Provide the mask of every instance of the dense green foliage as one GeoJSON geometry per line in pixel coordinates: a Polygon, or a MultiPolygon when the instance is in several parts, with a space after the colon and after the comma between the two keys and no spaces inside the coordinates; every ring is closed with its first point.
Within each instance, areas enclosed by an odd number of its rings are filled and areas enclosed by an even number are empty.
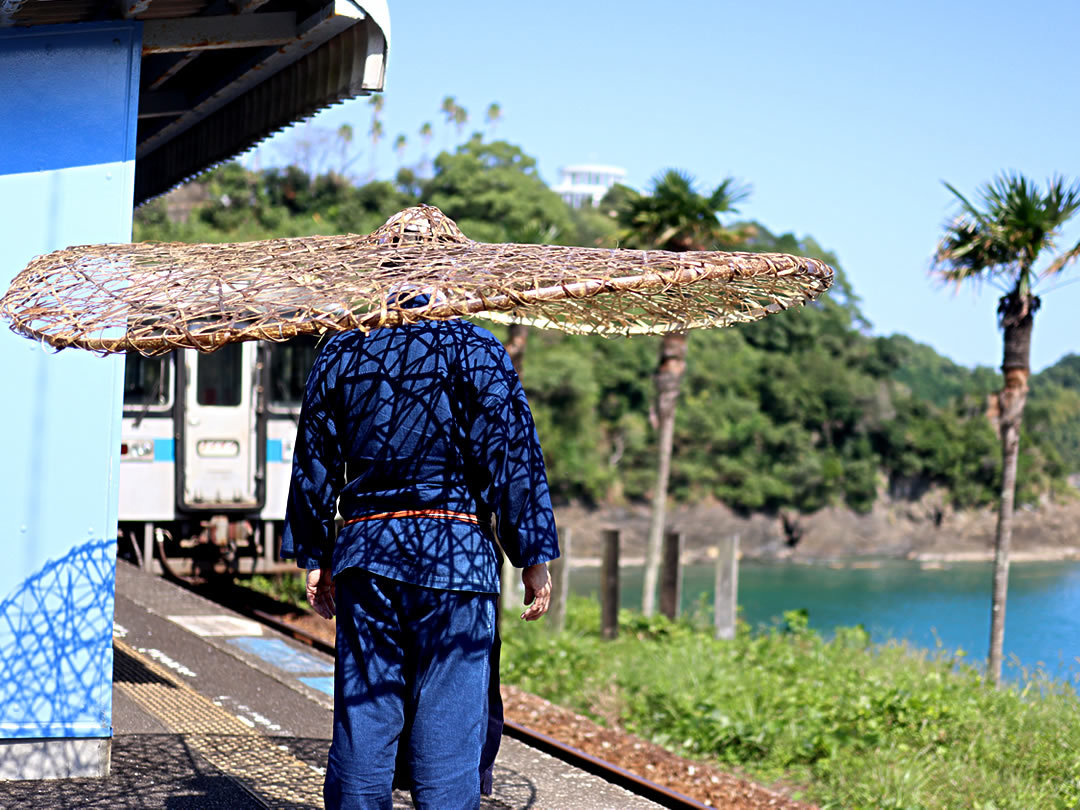
{"type": "Polygon", "coordinates": [[[306,598],[306,578],[302,572],[296,572],[269,576],[260,574],[254,575],[243,581],[244,586],[257,593],[264,594],[289,605],[299,610],[311,610],[306,598]]]}
{"type": "Polygon", "coordinates": [[[616,724],[688,757],[736,768],[759,781],[799,785],[801,796],[826,808],[1017,808],[1075,808],[1080,802],[1080,705],[1072,688],[1035,673],[1009,689],[994,690],[960,657],[916,651],[900,644],[872,645],[862,628],[839,629],[829,642],[807,628],[805,613],[792,612],[773,630],[752,634],[742,625],[734,642],[717,642],[703,627],[623,612],[617,641],[600,641],[598,607],[593,601],[572,600],[565,633],[542,634],[508,617],[503,623],[502,679],[608,724],[616,724]]]}
{"type": "MultiPolygon", "coordinates": [[[[809,237],[773,233],[758,222],[741,222],[726,231],[743,249],[797,253],[822,258],[838,270],[833,289],[817,303],[740,328],[693,333],[676,424],[670,493],[678,500],[716,498],[741,511],[792,509],[812,511],[833,503],[867,511],[884,492],[914,498],[932,487],[942,487],[956,506],[986,505],[996,500],[1000,466],[999,442],[986,416],[987,394],[1000,388],[1000,375],[986,368],[967,370],[902,335],[874,338],[839,260],[809,237]]],[[[597,208],[571,209],[540,180],[533,159],[515,145],[473,137],[454,152],[439,154],[428,177],[403,168],[394,182],[378,181],[356,186],[333,172],[312,178],[296,167],[251,172],[233,162],[202,176],[185,222],[169,198],[155,200],[136,211],[137,240],[226,241],[315,233],[370,232],[390,214],[420,201],[438,205],[474,239],[613,246],[622,240],[616,214],[638,193],[617,185],[597,208]]],[[[647,498],[655,479],[656,435],[652,416],[658,338],[585,338],[532,330],[522,374],[534,411],[556,499],[599,502],[647,498]]],[[[1020,463],[1019,502],[1034,502],[1045,492],[1064,489],[1064,477],[1080,468],[1080,359],[1074,356],[1033,379],[1020,463]]]]}
{"type": "Polygon", "coordinates": [[[1030,432],[1037,432],[1052,447],[1056,448],[1068,472],[1073,473],[1080,472],[1080,355],[1070,353],[1056,364],[1031,378],[1031,389],[1025,411],[1025,424],[1030,432]]]}
{"type": "Polygon", "coordinates": [[[900,362],[892,378],[908,387],[914,395],[938,407],[944,407],[957,400],[967,398],[985,399],[988,395],[1000,391],[1002,384],[1001,374],[996,370],[981,365],[973,370],[959,365],[940,355],[930,346],[917,343],[907,336],[898,334],[888,338],[890,349],[900,362]]]}
{"type": "Polygon", "coordinates": [[[477,134],[452,155],[443,151],[435,160],[435,174],[422,188],[420,201],[436,206],[457,222],[466,234],[480,241],[502,241],[508,238],[520,241],[525,233],[548,237],[543,241],[554,241],[572,234],[573,226],[568,206],[544,184],[537,173],[534,160],[517,147],[501,141],[486,145],[477,134]]]}
{"type": "MultiPolygon", "coordinates": [[[[1031,377],[1028,401],[1025,409],[1021,445],[1021,501],[1031,502],[1040,491],[1055,490],[1061,476],[1080,472],[1080,356],[1071,354],[1062,358],[1058,363],[1031,377]],[[1047,474],[1038,474],[1036,467],[1042,468],[1047,474]]],[[[936,353],[931,347],[916,343],[905,335],[894,335],[886,339],[891,345],[890,350],[899,360],[892,378],[906,386],[914,395],[939,409],[972,416],[986,412],[989,397],[996,395],[1003,385],[1001,373],[987,367],[965,368],[936,353]]]]}

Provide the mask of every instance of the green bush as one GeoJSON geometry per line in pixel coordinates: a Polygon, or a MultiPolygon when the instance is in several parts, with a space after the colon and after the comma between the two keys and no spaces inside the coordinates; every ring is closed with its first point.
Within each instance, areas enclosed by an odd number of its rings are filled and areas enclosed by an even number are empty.
{"type": "Polygon", "coordinates": [[[298,572],[268,576],[257,574],[242,582],[245,586],[259,593],[265,594],[303,610],[310,610],[306,597],[306,582],[303,572],[298,572]]]}
{"type": "Polygon", "coordinates": [[[609,642],[599,640],[599,607],[582,598],[571,602],[567,630],[560,634],[537,632],[509,619],[504,623],[503,680],[610,724],[615,724],[690,758],[737,769],[762,782],[796,784],[801,797],[828,808],[1076,808],[1080,803],[1080,705],[1072,688],[1038,673],[1018,672],[1018,681],[1007,689],[993,690],[959,652],[917,650],[900,643],[872,644],[863,628],[841,628],[830,641],[809,629],[805,612],[790,612],[770,630],[753,633],[743,624],[732,642],[716,641],[700,617],[674,622],[622,612],[619,638],[609,642]]]}

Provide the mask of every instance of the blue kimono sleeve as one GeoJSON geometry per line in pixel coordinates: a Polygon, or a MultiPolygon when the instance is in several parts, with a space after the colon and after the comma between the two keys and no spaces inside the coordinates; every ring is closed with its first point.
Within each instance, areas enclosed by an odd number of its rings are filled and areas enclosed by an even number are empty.
{"type": "Polygon", "coordinates": [[[332,382],[331,367],[335,354],[328,346],[317,359],[308,378],[298,424],[281,550],[282,558],[295,558],[300,568],[331,568],[335,536],[334,521],[338,497],[344,478],[344,461],[340,445],[338,422],[327,394],[332,382]]]}
{"type": "Polygon", "coordinates": [[[506,353],[497,363],[498,373],[481,394],[480,407],[472,422],[470,433],[471,446],[481,466],[490,476],[483,498],[496,518],[496,530],[500,545],[513,566],[520,568],[552,560],[559,556],[557,533],[543,458],[533,419],[525,393],[506,353]]]}

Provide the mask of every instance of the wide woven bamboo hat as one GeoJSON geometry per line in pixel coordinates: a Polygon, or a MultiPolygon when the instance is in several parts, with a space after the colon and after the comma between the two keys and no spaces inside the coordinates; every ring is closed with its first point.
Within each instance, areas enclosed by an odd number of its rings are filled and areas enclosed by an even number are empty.
{"type": "Polygon", "coordinates": [[[831,286],[833,269],[818,260],[779,254],[711,252],[677,252],[482,243],[469,240],[437,207],[421,206],[399,212],[369,236],[316,236],[230,244],[141,243],[73,247],[36,258],[14,280],[0,303],[0,313],[16,332],[58,348],[79,347],[102,353],[134,350],[150,356],[183,347],[211,351],[231,342],[258,339],[276,341],[340,330],[392,327],[419,320],[475,316],[584,334],[619,335],[677,332],[749,322],[815,298],[831,286]]]}

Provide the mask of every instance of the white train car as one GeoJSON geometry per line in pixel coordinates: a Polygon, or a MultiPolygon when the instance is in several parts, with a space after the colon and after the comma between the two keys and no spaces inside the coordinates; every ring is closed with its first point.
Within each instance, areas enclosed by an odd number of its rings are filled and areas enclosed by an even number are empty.
{"type": "Polygon", "coordinates": [[[121,549],[149,568],[156,552],[164,565],[178,557],[191,557],[196,565],[239,570],[241,558],[250,557],[246,571],[270,567],[275,560],[288,489],[296,427],[306,378],[318,348],[316,338],[300,338],[280,344],[250,342],[230,345],[209,355],[187,350],[149,359],[130,353],[126,365],[121,443],[119,525],[121,549]]]}

